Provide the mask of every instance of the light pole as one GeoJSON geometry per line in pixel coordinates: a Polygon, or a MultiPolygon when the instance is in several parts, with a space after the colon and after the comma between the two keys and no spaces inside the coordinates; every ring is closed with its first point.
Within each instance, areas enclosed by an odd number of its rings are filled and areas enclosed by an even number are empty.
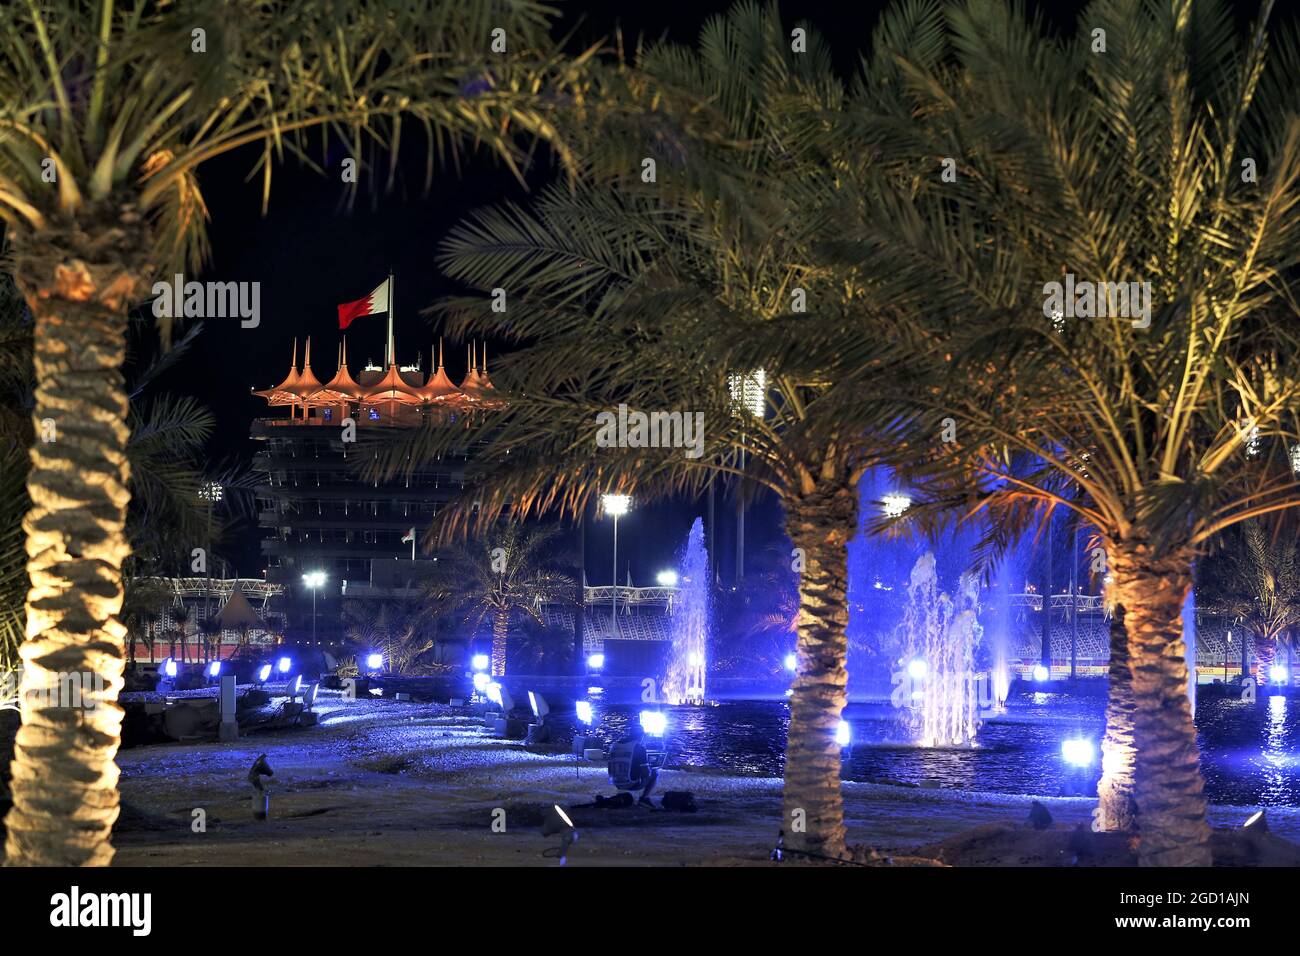
{"type": "Polygon", "coordinates": [[[1071,667],[1070,678],[1073,683],[1077,678],[1078,611],[1078,584],[1077,577],[1080,528],[1076,526],[1072,546],[1071,569],[1071,623],[1072,627],[1071,636],[1071,667]]]}
{"type": "Polygon", "coordinates": [[[617,540],[618,518],[627,513],[630,508],[631,500],[630,496],[619,494],[604,494],[601,499],[605,512],[613,518],[613,585],[611,606],[612,610],[612,624],[611,637],[616,640],[618,635],[617,618],[617,540]]]}
{"type": "MultiPolygon", "coordinates": [[[[733,415],[747,412],[759,421],[765,417],[767,383],[765,370],[760,368],[748,373],[732,373],[727,376],[733,415]]],[[[744,576],[745,524],[745,511],[739,479],[736,486],[736,550],[735,585],[739,588],[744,576]]],[[[739,458],[740,469],[743,473],[745,465],[745,454],[744,437],[742,431],[739,458]]]]}
{"type": "MultiPolygon", "coordinates": [[[[218,481],[208,481],[201,486],[198,495],[201,500],[206,502],[207,517],[205,547],[203,555],[205,577],[209,580],[204,592],[204,600],[205,620],[211,617],[211,605],[210,596],[212,591],[211,572],[208,562],[212,560],[211,548],[213,511],[215,505],[224,499],[224,486],[218,481]]],[[[206,663],[209,655],[208,640],[203,640],[204,645],[202,657],[206,663]]],[[[182,630],[181,651],[182,663],[185,659],[185,636],[182,630]]]]}
{"type": "Polygon", "coordinates": [[[313,571],[304,574],[302,578],[305,585],[312,591],[312,640],[314,644],[317,640],[316,625],[316,599],[317,589],[323,586],[327,578],[323,571],[313,571]]]}

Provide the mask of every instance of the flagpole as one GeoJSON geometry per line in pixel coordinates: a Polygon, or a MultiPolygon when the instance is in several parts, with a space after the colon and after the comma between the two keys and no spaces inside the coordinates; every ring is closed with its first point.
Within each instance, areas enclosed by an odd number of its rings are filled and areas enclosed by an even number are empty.
{"type": "Polygon", "coordinates": [[[388,353],[388,365],[395,364],[394,331],[395,288],[393,273],[390,267],[390,272],[388,280],[389,287],[388,292],[388,336],[386,346],[388,353]]]}

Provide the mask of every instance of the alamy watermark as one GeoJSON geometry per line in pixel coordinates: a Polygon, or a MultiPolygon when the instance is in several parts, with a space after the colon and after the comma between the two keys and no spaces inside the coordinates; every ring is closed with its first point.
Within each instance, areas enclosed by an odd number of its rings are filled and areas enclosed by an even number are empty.
{"type": "Polygon", "coordinates": [[[28,689],[20,694],[22,669],[0,673],[0,709],[19,709],[20,703],[24,702],[36,709],[49,709],[53,708],[92,711],[105,699],[107,684],[102,675],[92,672],[59,672],[43,687],[28,689]]]}
{"type": "Polygon", "coordinates": [[[619,404],[617,412],[604,411],[597,414],[596,419],[599,428],[596,438],[597,448],[683,448],[687,459],[699,459],[704,453],[704,412],[658,411],[653,412],[629,411],[627,404],[619,404]]]}
{"type": "Polygon", "coordinates": [[[153,311],[156,318],[240,318],[242,328],[256,328],[260,323],[260,282],[212,282],[184,281],[184,276],[177,272],[170,281],[156,281],[151,290],[154,296],[153,311]]]}
{"type": "MultiPolygon", "coordinates": [[[[967,700],[974,700],[977,706],[976,716],[985,719],[996,715],[1004,705],[1008,689],[1006,680],[999,682],[993,673],[967,673],[961,677],[967,700]]],[[[892,691],[890,699],[891,705],[897,709],[919,709],[923,704],[926,685],[934,680],[927,674],[918,675],[911,672],[910,668],[906,667],[891,674],[892,691]]]]}
{"type": "Polygon", "coordinates": [[[1043,314],[1056,322],[1064,318],[1099,318],[1114,317],[1131,319],[1133,327],[1144,329],[1150,327],[1151,309],[1151,295],[1150,282],[1108,282],[1076,281],[1074,273],[1067,273],[1064,282],[1049,282],[1043,285],[1044,300],[1043,314]]]}

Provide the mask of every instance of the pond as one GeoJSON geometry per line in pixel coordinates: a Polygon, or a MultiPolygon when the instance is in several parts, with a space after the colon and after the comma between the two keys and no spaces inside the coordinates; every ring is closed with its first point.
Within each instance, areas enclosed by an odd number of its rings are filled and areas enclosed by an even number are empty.
{"type": "MultiPolygon", "coordinates": [[[[1099,760],[1083,772],[1069,767],[1062,761],[1061,741],[1081,737],[1098,744],[1104,728],[1105,696],[1031,692],[1012,695],[1004,712],[983,721],[972,749],[927,749],[910,745],[897,711],[886,702],[853,702],[844,710],[853,738],[844,755],[844,780],[881,781],[1008,793],[1059,795],[1095,790],[1099,760]]],[[[1237,805],[1300,806],[1300,700],[1277,695],[1250,702],[1203,691],[1196,719],[1206,791],[1211,802],[1237,805]]],[[[669,707],[668,765],[721,769],[737,773],[779,776],[783,772],[785,740],[790,711],[786,700],[726,700],[712,707],[669,707]]],[[[596,735],[607,741],[618,738],[643,707],[632,704],[603,704],[594,696],[596,735]]]]}

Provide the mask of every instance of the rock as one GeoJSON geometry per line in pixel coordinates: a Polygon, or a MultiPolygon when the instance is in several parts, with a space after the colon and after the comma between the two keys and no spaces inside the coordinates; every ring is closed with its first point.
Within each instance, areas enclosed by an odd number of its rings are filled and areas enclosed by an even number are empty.
{"type": "Polygon", "coordinates": [[[941,783],[938,779],[932,778],[925,778],[920,782],[919,787],[922,789],[933,790],[937,790],[941,788],[941,783]]]}
{"type": "Polygon", "coordinates": [[[697,806],[694,794],[689,791],[682,791],[672,790],[664,793],[661,803],[663,809],[671,811],[693,813],[697,811],[697,806]]]}
{"type": "Polygon", "coordinates": [[[1029,826],[1036,830],[1045,830],[1051,827],[1053,823],[1052,816],[1044,805],[1036,800],[1031,803],[1030,813],[1027,822],[1029,826]]]}

